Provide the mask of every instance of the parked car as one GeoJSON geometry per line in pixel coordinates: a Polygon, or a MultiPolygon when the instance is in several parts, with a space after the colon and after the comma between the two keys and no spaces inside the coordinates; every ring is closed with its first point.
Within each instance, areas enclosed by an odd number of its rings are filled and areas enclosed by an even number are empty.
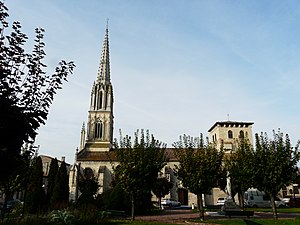
{"type": "Polygon", "coordinates": [[[173,199],[168,198],[166,199],[162,199],[161,204],[165,206],[174,207],[178,207],[182,204],[180,202],[173,199]]]}
{"type": "MultiPolygon", "coordinates": [[[[273,206],[271,204],[270,197],[263,192],[260,191],[256,189],[248,189],[244,194],[244,199],[246,208],[247,207],[255,207],[253,208],[260,207],[269,207],[273,206]]],[[[277,197],[275,197],[275,204],[277,208],[286,206],[286,203],[279,198],[277,197]]]]}
{"type": "Polygon", "coordinates": [[[221,198],[218,198],[217,203],[218,206],[223,206],[226,200],[227,199],[223,197],[219,197],[221,198]]]}

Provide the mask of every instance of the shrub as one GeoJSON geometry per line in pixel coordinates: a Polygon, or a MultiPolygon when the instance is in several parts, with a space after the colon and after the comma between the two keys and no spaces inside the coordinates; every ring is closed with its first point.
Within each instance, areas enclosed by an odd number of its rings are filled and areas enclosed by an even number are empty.
{"type": "Polygon", "coordinates": [[[50,222],[55,225],[73,225],[75,223],[75,219],[74,215],[69,212],[70,211],[64,210],[54,210],[50,215],[50,222]]]}

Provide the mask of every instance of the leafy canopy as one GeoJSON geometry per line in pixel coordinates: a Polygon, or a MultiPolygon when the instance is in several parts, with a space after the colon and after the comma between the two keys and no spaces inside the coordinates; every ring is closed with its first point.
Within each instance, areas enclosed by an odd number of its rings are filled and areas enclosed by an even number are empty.
{"type": "Polygon", "coordinates": [[[120,142],[115,144],[115,152],[117,157],[118,165],[114,165],[114,172],[116,181],[132,201],[132,218],[134,221],[134,212],[135,204],[137,199],[144,199],[141,207],[144,207],[148,204],[150,208],[151,198],[151,190],[156,180],[159,173],[166,163],[167,159],[165,153],[165,145],[164,145],[153,137],[155,136],[149,134],[149,130],[144,133],[144,130],[141,130],[141,134],[138,130],[135,134],[134,144],[131,141],[131,137],[127,135],[124,138],[120,133],[120,142]]]}
{"type": "Polygon", "coordinates": [[[75,66],[73,62],[67,62],[63,60],[59,63],[52,75],[47,75],[45,71],[46,66],[43,61],[46,54],[44,50],[45,44],[43,41],[44,33],[44,28],[37,28],[35,31],[36,37],[34,41],[35,43],[31,53],[26,52],[24,46],[28,38],[26,34],[22,33],[20,22],[13,22],[10,28],[7,18],[9,17],[8,10],[3,1],[0,1],[0,83],[0,131],[1,135],[0,150],[0,185],[7,181],[14,172],[20,157],[21,148],[24,143],[33,143],[37,134],[37,131],[41,124],[45,124],[50,106],[58,89],[62,89],[62,82],[67,80],[68,74],[72,73],[75,66]]]}

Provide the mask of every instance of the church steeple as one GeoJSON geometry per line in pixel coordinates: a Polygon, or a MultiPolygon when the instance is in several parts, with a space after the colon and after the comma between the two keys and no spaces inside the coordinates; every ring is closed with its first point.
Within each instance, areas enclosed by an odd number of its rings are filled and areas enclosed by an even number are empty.
{"type": "Polygon", "coordinates": [[[90,108],[88,118],[86,137],[86,140],[84,149],[88,151],[102,151],[111,149],[113,138],[113,89],[110,78],[110,62],[109,49],[108,28],[108,24],[105,30],[105,34],[100,62],[97,78],[92,87],[90,104],[90,108]],[[92,148],[88,146],[93,146],[92,148]]]}
{"type": "Polygon", "coordinates": [[[109,52],[109,48],[108,29],[108,24],[107,24],[105,32],[105,36],[103,45],[99,68],[98,73],[98,77],[97,82],[110,83],[110,67],[109,52]]]}

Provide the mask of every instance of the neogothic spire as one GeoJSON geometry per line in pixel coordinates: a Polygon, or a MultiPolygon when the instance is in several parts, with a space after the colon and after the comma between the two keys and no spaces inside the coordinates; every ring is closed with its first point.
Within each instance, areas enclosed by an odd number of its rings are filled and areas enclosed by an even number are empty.
{"type": "Polygon", "coordinates": [[[105,32],[105,36],[102,51],[100,62],[100,66],[99,68],[97,82],[99,82],[106,83],[106,84],[110,83],[110,67],[109,52],[109,48],[108,29],[108,21],[107,23],[105,32]]]}

